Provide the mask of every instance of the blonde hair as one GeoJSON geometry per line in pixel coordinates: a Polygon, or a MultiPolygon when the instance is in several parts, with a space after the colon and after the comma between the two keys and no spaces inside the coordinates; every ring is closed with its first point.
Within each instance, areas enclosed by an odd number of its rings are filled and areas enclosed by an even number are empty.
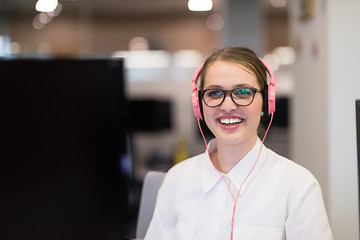
{"type": "Polygon", "coordinates": [[[254,73],[261,88],[260,90],[264,92],[265,85],[267,84],[266,73],[266,69],[261,61],[252,50],[244,47],[229,47],[218,50],[208,57],[204,64],[202,69],[200,73],[201,80],[199,83],[199,88],[202,89],[204,88],[204,83],[206,80],[205,76],[208,68],[216,61],[227,61],[232,62],[238,64],[242,66],[253,73],[254,73]]]}

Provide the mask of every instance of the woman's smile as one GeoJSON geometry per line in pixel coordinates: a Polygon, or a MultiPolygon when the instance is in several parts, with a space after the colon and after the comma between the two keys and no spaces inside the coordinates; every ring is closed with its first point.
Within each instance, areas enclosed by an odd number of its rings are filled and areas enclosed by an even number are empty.
{"type": "Polygon", "coordinates": [[[234,129],[240,126],[241,124],[244,120],[243,118],[236,116],[222,116],[217,119],[218,121],[224,129],[234,129]]]}

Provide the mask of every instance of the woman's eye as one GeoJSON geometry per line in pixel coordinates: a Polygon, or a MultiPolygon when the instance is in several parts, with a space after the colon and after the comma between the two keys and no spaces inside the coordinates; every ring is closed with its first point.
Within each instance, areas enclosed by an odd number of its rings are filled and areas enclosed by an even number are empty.
{"type": "Polygon", "coordinates": [[[220,90],[210,90],[212,91],[208,91],[207,94],[208,97],[217,98],[221,97],[223,96],[223,92],[220,90]]]}
{"type": "Polygon", "coordinates": [[[237,97],[248,97],[252,95],[252,91],[249,89],[238,89],[234,91],[233,94],[237,97]]]}

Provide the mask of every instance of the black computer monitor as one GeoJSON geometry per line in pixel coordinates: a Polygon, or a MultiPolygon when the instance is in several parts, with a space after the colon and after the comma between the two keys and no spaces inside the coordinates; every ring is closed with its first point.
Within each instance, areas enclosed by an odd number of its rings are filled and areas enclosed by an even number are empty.
{"type": "Polygon", "coordinates": [[[128,103],[129,113],[129,119],[132,119],[129,122],[129,127],[131,130],[131,132],[142,132],[146,133],[157,132],[162,131],[171,130],[172,126],[172,104],[170,100],[153,98],[137,98],[135,99],[129,99],[128,103]],[[146,123],[144,123],[144,116],[146,116],[146,123]]]}
{"type": "MultiPolygon", "coordinates": [[[[357,160],[358,168],[358,184],[359,200],[360,198],[360,99],[359,99],[355,101],[355,105],[356,109],[355,110],[356,115],[356,119],[357,137],[357,156],[358,162],[357,160]]],[[[360,207],[360,201],[359,203],[359,209],[360,207]]]]}
{"type": "Polygon", "coordinates": [[[1,108],[0,133],[1,144],[0,159],[0,216],[1,222],[0,239],[68,239],[122,239],[124,232],[122,228],[127,214],[127,177],[130,171],[122,161],[130,161],[126,156],[126,107],[124,93],[123,61],[119,59],[4,59],[0,61],[0,104],[1,108]]]}
{"type": "Polygon", "coordinates": [[[360,100],[356,100],[356,118],[357,134],[357,149],[358,161],[360,164],[360,100]]]}

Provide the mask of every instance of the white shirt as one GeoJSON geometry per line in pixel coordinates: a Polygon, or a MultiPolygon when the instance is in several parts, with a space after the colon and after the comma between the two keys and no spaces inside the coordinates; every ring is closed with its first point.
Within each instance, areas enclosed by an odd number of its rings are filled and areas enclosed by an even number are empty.
{"type": "MultiPolygon", "coordinates": [[[[263,146],[259,159],[253,171],[243,185],[236,206],[232,240],[324,240],[333,239],[322,197],[321,189],[317,181],[309,171],[297,164],[277,154],[263,146]]],[[[153,217],[144,240],[230,240],[231,222],[233,211],[234,201],[224,180],[212,164],[207,152],[179,163],[169,170],[159,191],[153,217]]],[[[229,186],[235,197],[241,185],[253,166],[258,156],[262,144],[259,138],[254,147],[225,177],[229,182],[229,186]]],[[[216,148],[216,139],[209,144],[209,151],[213,152],[216,148]]]]}

